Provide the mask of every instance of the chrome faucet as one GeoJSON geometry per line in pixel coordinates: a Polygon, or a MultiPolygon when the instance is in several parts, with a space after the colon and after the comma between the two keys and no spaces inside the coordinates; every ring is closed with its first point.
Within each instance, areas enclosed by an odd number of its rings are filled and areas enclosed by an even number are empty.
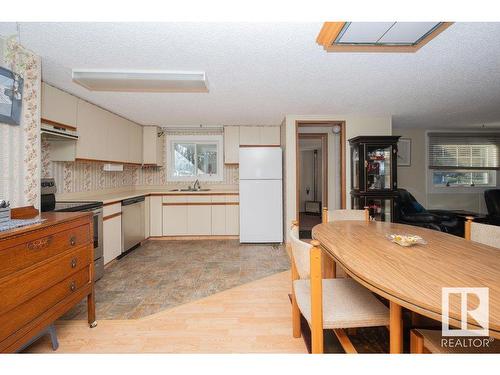
{"type": "Polygon", "coordinates": [[[200,183],[198,179],[194,182],[193,186],[193,190],[197,191],[201,189],[200,183]]]}

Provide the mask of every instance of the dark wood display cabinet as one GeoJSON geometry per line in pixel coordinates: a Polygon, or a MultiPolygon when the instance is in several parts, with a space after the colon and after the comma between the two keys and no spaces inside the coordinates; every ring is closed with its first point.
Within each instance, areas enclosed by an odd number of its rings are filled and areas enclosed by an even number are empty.
{"type": "Polygon", "coordinates": [[[381,221],[393,221],[394,202],[397,192],[397,142],[401,136],[359,136],[349,140],[351,152],[351,207],[354,209],[362,209],[369,206],[370,216],[376,220],[381,221]]]}

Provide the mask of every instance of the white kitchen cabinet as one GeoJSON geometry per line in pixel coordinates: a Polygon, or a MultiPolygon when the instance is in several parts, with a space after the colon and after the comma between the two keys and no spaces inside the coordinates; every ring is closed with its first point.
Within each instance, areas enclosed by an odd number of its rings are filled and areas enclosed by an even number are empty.
{"type": "Polygon", "coordinates": [[[280,126],[239,126],[239,146],[280,146],[280,126]]]}
{"type": "Polygon", "coordinates": [[[102,115],[103,126],[107,129],[107,150],[105,160],[115,162],[130,162],[128,155],[129,155],[129,131],[128,124],[122,119],[108,112],[102,115]]]}
{"type": "Polygon", "coordinates": [[[150,196],[149,207],[150,205],[149,214],[149,236],[153,237],[158,236],[163,236],[163,219],[162,200],[162,196],[150,196]]]}
{"type": "Polygon", "coordinates": [[[224,164],[237,164],[239,161],[239,157],[240,135],[239,126],[224,126],[224,164]]]}
{"type": "Polygon", "coordinates": [[[118,203],[103,207],[103,250],[104,264],[108,263],[119,256],[121,254],[122,246],[122,236],[121,213],[121,203],[118,203]]]}
{"type": "Polygon", "coordinates": [[[128,158],[131,163],[142,164],[142,151],[143,143],[142,126],[136,124],[130,121],[126,120],[128,128],[128,132],[129,152],[128,158]]]}
{"type": "Polygon", "coordinates": [[[226,217],[225,234],[228,235],[239,235],[239,195],[227,195],[226,198],[225,213],[226,217]]]}
{"type": "Polygon", "coordinates": [[[211,225],[212,229],[211,234],[214,235],[226,235],[226,208],[225,204],[226,200],[226,197],[221,195],[213,195],[211,199],[212,203],[211,216],[211,225]]]}
{"type": "Polygon", "coordinates": [[[260,145],[279,146],[280,144],[280,127],[278,126],[261,126],[263,127],[259,127],[260,133],[260,145]]]}
{"type": "Polygon", "coordinates": [[[163,166],[164,152],[164,146],[165,136],[163,133],[159,133],[159,128],[155,126],[142,126],[143,136],[143,158],[142,160],[143,164],[146,164],[159,166],[163,166]]]}
{"type": "Polygon", "coordinates": [[[107,141],[108,135],[108,129],[106,121],[105,111],[85,101],[78,99],[78,106],[77,125],[79,138],[77,142],[76,153],[76,158],[98,160],[107,160],[108,153],[110,146],[107,141]]]}
{"type": "Polygon", "coordinates": [[[144,219],[145,217],[144,224],[144,238],[148,238],[150,235],[150,221],[151,223],[150,216],[150,205],[151,197],[146,195],[145,199],[144,210],[144,219]]]}
{"type": "Polygon", "coordinates": [[[78,98],[43,82],[42,81],[41,89],[42,93],[41,100],[41,118],[47,120],[52,121],[57,123],[74,127],[77,127],[77,112],[78,98]]]}
{"type": "Polygon", "coordinates": [[[168,195],[163,197],[163,229],[162,231],[164,236],[177,236],[188,235],[188,215],[187,196],[168,195]]]}
{"type": "Polygon", "coordinates": [[[239,145],[241,146],[245,146],[260,145],[260,127],[256,126],[241,126],[239,130],[239,145]]]}
{"type": "Polygon", "coordinates": [[[212,235],[211,214],[211,205],[188,205],[187,207],[188,211],[187,216],[188,220],[187,231],[189,235],[212,235]]]}
{"type": "Polygon", "coordinates": [[[163,236],[180,236],[189,234],[188,229],[188,205],[168,205],[163,207],[163,236]]]}

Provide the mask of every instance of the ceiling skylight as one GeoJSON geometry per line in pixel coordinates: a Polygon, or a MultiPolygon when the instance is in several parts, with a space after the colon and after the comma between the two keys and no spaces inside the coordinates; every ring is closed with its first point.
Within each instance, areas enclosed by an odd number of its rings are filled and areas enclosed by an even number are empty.
{"type": "Polygon", "coordinates": [[[338,52],[414,52],[451,25],[451,23],[443,22],[326,22],[317,38],[317,42],[322,45],[327,51],[338,52]]]}

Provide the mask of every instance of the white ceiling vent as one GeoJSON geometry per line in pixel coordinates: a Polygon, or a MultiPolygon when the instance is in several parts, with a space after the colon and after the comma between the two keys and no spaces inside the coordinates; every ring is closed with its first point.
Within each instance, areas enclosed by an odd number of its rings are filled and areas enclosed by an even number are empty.
{"type": "Polygon", "coordinates": [[[73,69],[72,74],[73,81],[92,91],[142,92],[188,92],[186,93],[200,92],[204,93],[208,92],[208,82],[205,72],[181,71],[153,71],[139,70],[133,71],[111,70],[73,69]]]}

